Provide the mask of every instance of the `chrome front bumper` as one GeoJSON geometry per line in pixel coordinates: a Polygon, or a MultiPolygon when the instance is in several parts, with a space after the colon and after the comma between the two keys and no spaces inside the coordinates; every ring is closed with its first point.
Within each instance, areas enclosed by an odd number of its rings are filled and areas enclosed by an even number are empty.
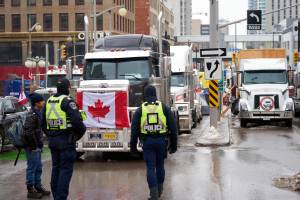
{"type": "Polygon", "coordinates": [[[293,111],[271,111],[267,112],[263,111],[240,111],[239,117],[243,119],[250,119],[265,120],[288,119],[292,119],[293,117],[293,111]]]}

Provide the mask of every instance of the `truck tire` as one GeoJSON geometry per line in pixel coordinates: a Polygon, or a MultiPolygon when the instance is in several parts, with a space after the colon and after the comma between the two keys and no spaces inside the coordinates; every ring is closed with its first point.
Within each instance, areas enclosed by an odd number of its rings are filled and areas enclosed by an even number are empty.
{"type": "Polygon", "coordinates": [[[289,119],[285,121],[286,125],[286,127],[291,128],[292,128],[293,122],[293,120],[291,119],[289,119]]]}
{"type": "Polygon", "coordinates": [[[247,121],[244,119],[240,119],[240,125],[242,128],[246,128],[247,126],[247,121]]]}
{"type": "Polygon", "coordinates": [[[198,123],[197,115],[196,110],[193,110],[192,113],[192,119],[193,123],[192,128],[196,128],[198,123]]]}

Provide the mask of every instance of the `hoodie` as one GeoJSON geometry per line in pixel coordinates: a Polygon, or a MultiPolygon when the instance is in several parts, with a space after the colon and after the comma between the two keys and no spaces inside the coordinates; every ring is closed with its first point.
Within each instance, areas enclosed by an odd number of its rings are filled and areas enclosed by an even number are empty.
{"type": "MultiPolygon", "coordinates": [[[[138,143],[138,138],[142,139],[142,141],[146,137],[164,137],[166,136],[155,135],[143,136],[141,135],[140,126],[142,112],[142,108],[140,107],[139,107],[134,114],[132,119],[131,126],[131,140],[130,145],[131,147],[131,151],[136,151],[137,141],[138,143]]],[[[176,121],[172,112],[170,108],[164,104],[162,104],[164,114],[166,117],[169,132],[170,142],[170,146],[173,147],[177,146],[177,130],[176,121]]],[[[157,101],[157,99],[156,90],[154,86],[149,85],[145,87],[144,92],[144,101],[150,103],[157,101]]]]}

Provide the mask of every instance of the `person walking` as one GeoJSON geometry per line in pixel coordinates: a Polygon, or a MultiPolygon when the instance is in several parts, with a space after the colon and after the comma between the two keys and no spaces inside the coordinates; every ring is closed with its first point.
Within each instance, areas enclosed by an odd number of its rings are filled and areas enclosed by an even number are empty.
{"type": "Polygon", "coordinates": [[[43,128],[45,131],[49,141],[49,147],[51,151],[52,161],[51,189],[54,200],[66,200],[69,193],[69,186],[73,172],[74,164],[77,158],[76,147],[76,141],[80,139],[84,135],[86,128],[76,104],[73,99],[69,97],[70,89],[70,83],[68,79],[63,78],[57,82],[57,94],[56,94],[48,99],[44,113],[43,128]]]}
{"type": "Polygon", "coordinates": [[[31,109],[28,113],[23,127],[23,142],[27,160],[26,179],[27,188],[28,192],[27,197],[34,199],[39,199],[43,196],[50,196],[50,191],[48,191],[43,187],[41,182],[42,168],[42,161],[41,154],[43,147],[43,142],[42,140],[43,134],[41,126],[42,116],[42,110],[44,107],[44,100],[41,95],[36,93],[31,93],[29,97],[31,105],[31,109]]]}
{"type": "Polygon", "coordinates": [[[132,120],[131,129],[131,154],[136,157],[137,153],[137,143],[139,138],[143,145],[143,155],[147,168],[147,180],[150,192],[150,196],[149,200],[157,200],[162,195],[165,176],[164,161],[167,156],[168,146],[168,136],[170,139],[169,153],[171,154],[177,152],[177,130],[175,118],[170,108],[164,104],[157,100],[156,90],[154,86],[149,85],[144,88],[144,98],[145,102],[135,112],[132,120]]]}

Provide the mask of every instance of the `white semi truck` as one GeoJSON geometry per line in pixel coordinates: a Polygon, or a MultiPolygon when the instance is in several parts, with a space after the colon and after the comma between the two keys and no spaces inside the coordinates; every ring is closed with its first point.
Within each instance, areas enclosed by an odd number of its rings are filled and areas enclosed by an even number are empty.
{"type": "MultiPolygon", "coordinates": [[[[93,51],[85,54],[85,65],[83,74],[83,78],[77,91],[77,98],[83,94],[83,100],[86,96],[84,95],[95,96],[100,93],[104,96],[113,93],[122,92],[127,94],[128,100],[128,105],[126,109],[131,120],[135,110],[143,103],[143,91],[145,86],[149,84],[153,85],[157,91],[158,99],[167,105],[172,106],[170,94],[170,77],[171,73],[169,56],[169,45],[166,40],[162,44],[162,53],[159,53],[159,42],[155,37],[143,35],[121,35],[107,37],[98,40],[93,51]]],[[[96,125],[87,124],[87,132],[77,143],[77,152],[97,151],[104,152],[130,152],[130,140],[131,134],[130,127],[113,127],[98,125],[96,121],[96,125]]],[[[87,113],[88,119],[91,118],[91,111],[87,109],[83,106],[83,110],[87,113]]],[[[103,107],[102,111],[110,109],[98,101],[97,103],[103,107]]],[[[176,117],[177,110],[173,107],[174,117],[176,117]]],[[[109,100],[116,101],[113,97],[109,100]]],[[[117,116],[122,113],[116,113],[117,116]]]]}
{"type": "Polygon", "coordinates": [[[201,112],[201,107],[200,103],[196,99],[195,95],[197,84],[198,76],[193,69],[192,52],[192,48],[189,46],[170,46],[171,58],[171,69],[172,73],[171,78],[171,91],[172,99],[178,111],[179,123],[179,128],[180,132],[186,132],[191,133],[192,128],[196,128],[198,123],[202,117],[201,112]]]}
{"type": "Polygon", "coordinates": [[[238,70],[239,74],[238,78],[239,90],[239,114],[241,127],[246,127],[248,122],[271,121],[285,121],[288,127],[292,126],[293,113],[294,109],[293,100],[289,97],[288,74],[288,67],[285,50],[283,49],[261,49],[257,50],[243,50],[238,53],[238,70]]]}

